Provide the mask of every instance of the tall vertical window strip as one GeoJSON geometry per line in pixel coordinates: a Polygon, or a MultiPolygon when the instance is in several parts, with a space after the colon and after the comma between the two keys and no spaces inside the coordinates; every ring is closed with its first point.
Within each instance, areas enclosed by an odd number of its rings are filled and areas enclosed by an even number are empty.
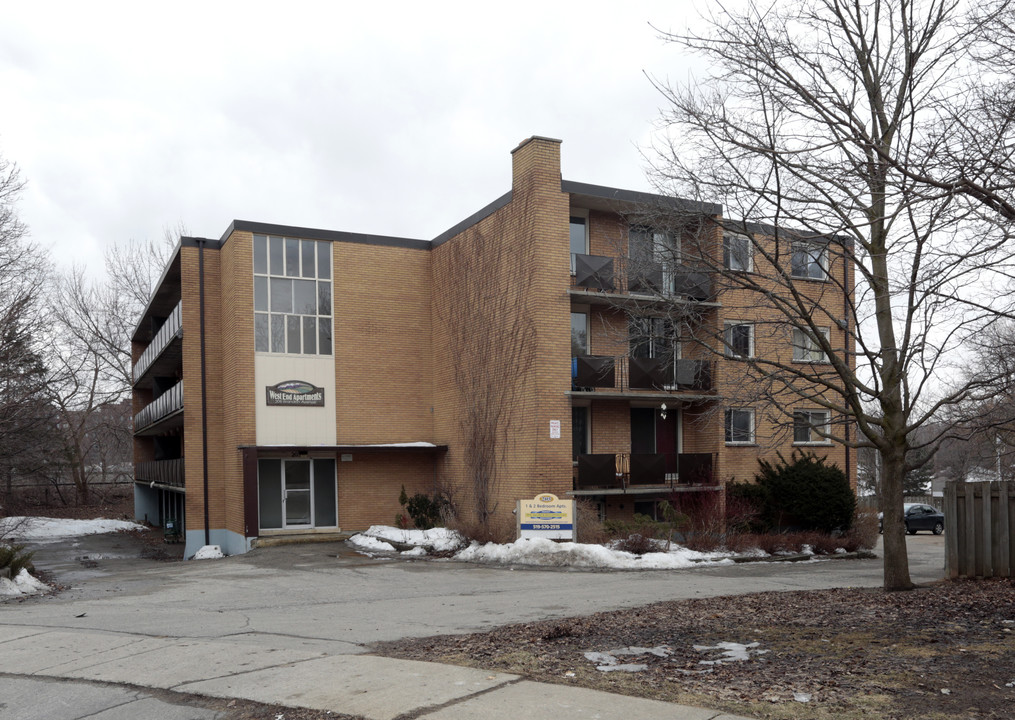
{"type": "Polygon", "coordinates": [[[331,244],[324,241],[253,235],[253,245],[255,350],[259,352],[317,355],[332,355],[332,313],[331,244]]]}

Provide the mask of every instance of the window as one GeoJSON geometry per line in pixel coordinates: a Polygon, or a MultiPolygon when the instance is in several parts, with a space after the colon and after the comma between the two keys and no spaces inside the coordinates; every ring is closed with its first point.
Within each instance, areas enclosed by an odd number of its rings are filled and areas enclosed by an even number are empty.
{"type": "Polygon", "coordinates": [[[331,242],[253,235],[254,269],[255,351],[262,352],[317,355],[332,355],[332,319],[331,242]]]}
{"type": "Polygon", "coordinates": [[[749,323],[741,323],[727,322],[724,329],[724,353],[727,357],[750,358],[754,356],[754,325],[749,323]]]}
{"type": "Polygon", "coordinates": [[[794,422],[794,443],[827,443],[828,439],[822,435],[828,434],[830,413],[826,410],[803,410],[794,412],[793,416],[794,422]]]}
{"type": "Polygon", "coordinates": [[[797,242],[792,245],[791,275],[796,278],[803,278],[819,280],[828,280],[828,263],[827,246],[822,244],[797,242]]]}
{"type": "Polygon", "coordinates": [[[730,444],[750,444],[754,442],[754,411],[749,409],[728,409],[725,413],[725,443],[730,444]]]}
{"type": "Polygon", "coordinates": [[[676,239],[667,233],[640,226],[632,226],[629,231],[629,255],[634,264],[661,263],[671,265],[679,263],[679,244],[676,239]]]}
{"type": "Polygon", "coordinates": [[[579,455],[587,454],[589,445],[588,441],[589,437],[589,408],[582,406],[574,406],[572,409],[572,433],[573,461],[577,462],[579,455]]]}
{"type": "Polygon", "coordinates": [[[575,254],[588,254],[587,231],[587,221],[585,217],[577,216],[570,216],[570,251],[571,273],[575,274],[575,254]]]}
{"type": "Polygon", "coordinates": [[[586,312],[571,312],[571,353],[572,357],[585,356],[589,354],[588,333],[588,317],[586,312]]]}
{"type": "MultiPolygon", "coordinates": [[[[793,328],[793,360],[799,362],[824,363],[828,362],[827,356],[815,338],[811,336],[809,332],[798,328],[793,328]]],[[[829,328],[818,328],[818,332],[822,335],[825,341],[829,341],[829,328]]]]}
{"type": "Polygon", "coordinates": [[[751,240],[745,235],[724,234],[723,239],[723,253],[724,265],[728,270],[750,272],[753,270],[751,240]]]}

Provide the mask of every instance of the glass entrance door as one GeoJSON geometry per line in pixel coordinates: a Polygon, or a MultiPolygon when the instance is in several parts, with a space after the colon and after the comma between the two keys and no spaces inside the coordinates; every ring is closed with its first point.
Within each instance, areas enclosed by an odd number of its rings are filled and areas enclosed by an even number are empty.
{"type": "Polygon", "coordinates": [[[285,495],[283,500],[284,506],[285,527],[308,527],[312,525],[311,473],[309,460],[285,460],[284,465],[284,481],[285,495]]]}
{"type": "Polygon", "coordinates": [[[263,458],[258,460],[258,505],[260,529],[287,529],[337,527],[337,492],[335,459],[330,458],[296,459],[263,458]]]}

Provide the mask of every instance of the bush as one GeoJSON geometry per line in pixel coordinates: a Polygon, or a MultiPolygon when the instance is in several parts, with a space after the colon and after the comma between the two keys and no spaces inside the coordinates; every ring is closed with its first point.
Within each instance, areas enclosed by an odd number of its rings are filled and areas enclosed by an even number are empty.
{"type": "Polygon", "coordinates": [[[418,493],[409,497],[402,485],[399,502],[413,522],[415,528],[425,530],[433,528],[439,525],[445,525],[450,517],[454,515],[453,503],[448,495],[440,490],[435,490],[432,494],[418,493]]]}
{"type": "Polygon", "coordinates": [[[26,569],[30,572],[34,572],[34,567],[31,561],[34,552],[25,552],[25,545],[0,545],[0,568],[9,567],[12,579],[20,573],[22,569],[26,569]]]}
{"type": "Polygon", "coordinates": [[[808,453],[795,452],[788,463],[780,454],[778,463],[774,464],[759,459],[761,469],[755,480],[762,489],[759,493],[763,499],[763,520],[769,528],[793,527],[803,530],[816,530],[828,533],[851,528],[856,506],[856,500],[845,474],[836,466],[826,464],[825,460],[808,453]]]}

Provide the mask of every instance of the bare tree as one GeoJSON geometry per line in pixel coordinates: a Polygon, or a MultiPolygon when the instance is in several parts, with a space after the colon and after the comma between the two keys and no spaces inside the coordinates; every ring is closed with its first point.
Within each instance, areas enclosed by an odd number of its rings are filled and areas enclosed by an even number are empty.
{"type": "Polygon", "coordinates": [[[48,256],[28,240],[28,229],[18,218],[16,205],[24,184],[15,165],[0,156],[0,478],[9,495],[16,477],[29,472],[34,451],[45,435],[44,431],[51,418],[44,399],[46,373],[41,351],[40,332],[44,324],[43,305],[41,296],[49,271],[48,256]]]}
{"type": "MultiPolygon", "coordinates": [[[[774,318],[760,331],[794,348],[794,356],[764,355],[740,359],[750,381],[741,384],[790,409],[802,399],[839,419],[811,430],[848,446],[872,446],[880,453],[885,552],[884,587],[891,590],[911,589],[902,513],[903,477],[926,459],[947,432],[917,434],[946,408],[959,406],[997,380],[988,374],[972,377],[961,373],[966,347],[1015,309],[1010,287],[1015,261],[1004,232],[983,226],[988,200],[968,186],[947,185],[939,150],[942,108],[952,111],[975,70],[970,52],[978,29],[952,0],[817,0],[760,6],[752,1],[744,10],[711,16],[706,32],[666,36],[712,62],[710,77],[690,88],[660,86],[670,103],[665,119],[672,143],[660,148],[655,169],[661,185],[687,196],[722,200],[727,210],[723,228],[726,257],[717,251],[715,236],[702,241],[700,255],[724,284],[722,300],[728,316],[764,306],[774,318]],[[733,245],[747,249],[756,272],[728,259],[733,245]]],[[[718,347],[729,350],[727,339],[717,336],[718,347]]]]}

